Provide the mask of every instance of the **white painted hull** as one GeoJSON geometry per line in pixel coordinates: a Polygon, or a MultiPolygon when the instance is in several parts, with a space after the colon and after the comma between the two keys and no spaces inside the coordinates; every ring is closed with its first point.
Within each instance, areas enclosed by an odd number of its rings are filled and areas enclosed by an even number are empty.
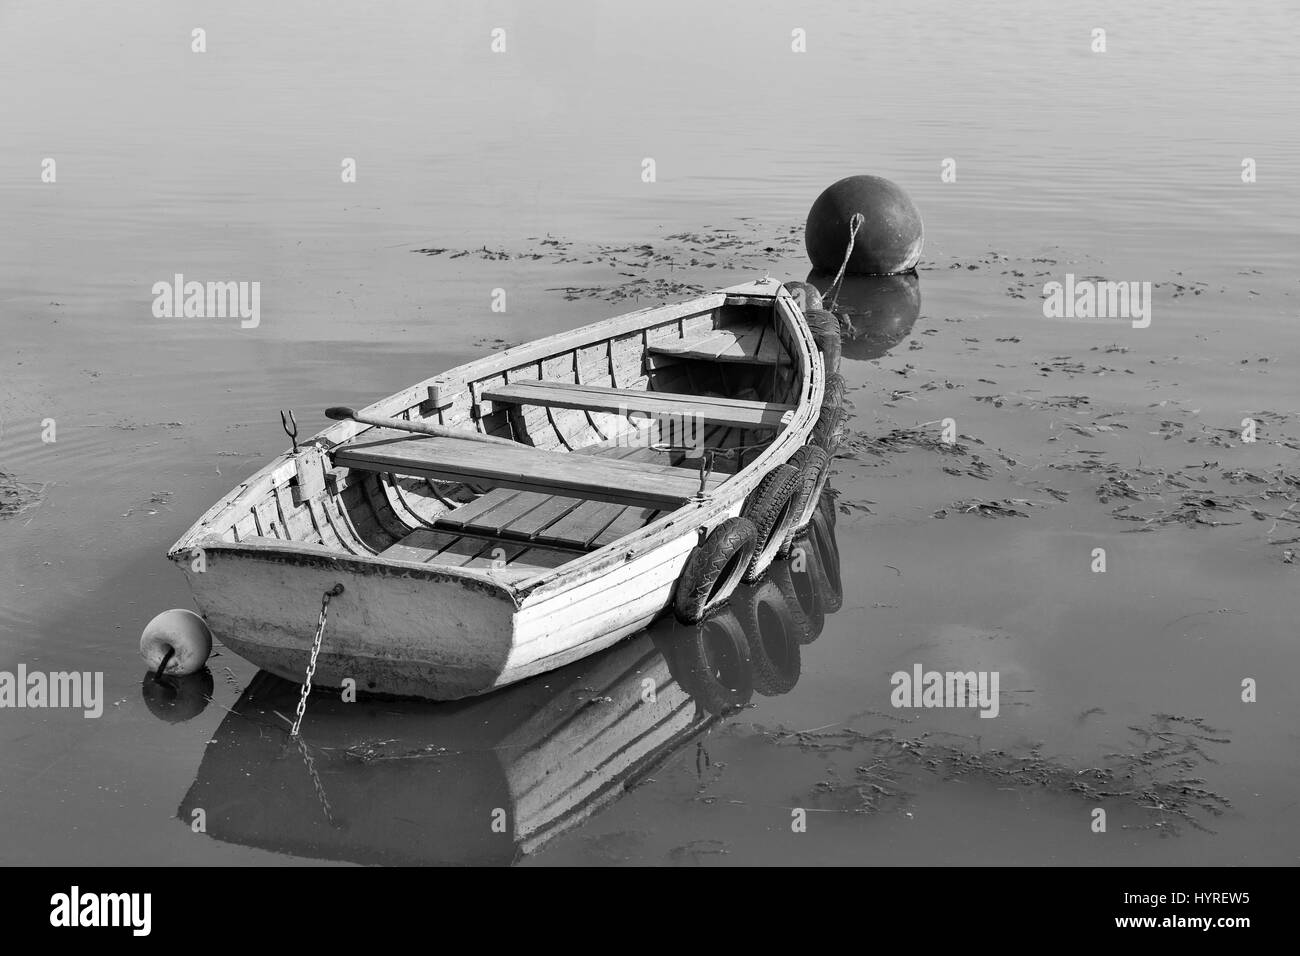
{"type": "Polygon", "coordinates": [[[331,604],[313,683],[337,689],[350,679],[361,692],[447,700],[484,693],[586,657],[646,628],[671,605],[675,585],[696,540],[681,536],[592,580],[539,593],[516,608],[508,591],[485,582],[447,576],[445,580],[431,580],[412,567],[333,559],[325,555],[310,563],[284,553],[208,550],[205,571],[188,573],[199,611],[222,644],[257,666],[299,684],[304,680],[322,594],[339,582],[345,593],[331,604]]]}

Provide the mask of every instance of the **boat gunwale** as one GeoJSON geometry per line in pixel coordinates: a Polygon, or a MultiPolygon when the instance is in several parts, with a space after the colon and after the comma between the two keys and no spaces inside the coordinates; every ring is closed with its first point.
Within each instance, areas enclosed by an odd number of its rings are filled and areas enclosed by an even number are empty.
{"type": "MultiPolygon", "coordinates": [[[[520,602],[517,592],[509,583],[490,576],[488,572],[366,555],[348,554],[330,550],[323,546],[266,538],[236,542],[217,540],[195,542],[194,547],[201,548],[205,554],[220,553],[232,557],[242,557],[314,569],[336,569],[365,577],[391,577],[414,578],[440,583],[453,583],[509,601],[518,610],[520,602]]],[[[174,559],[184,563],[185,555],[176,551],[174,559]]]]}

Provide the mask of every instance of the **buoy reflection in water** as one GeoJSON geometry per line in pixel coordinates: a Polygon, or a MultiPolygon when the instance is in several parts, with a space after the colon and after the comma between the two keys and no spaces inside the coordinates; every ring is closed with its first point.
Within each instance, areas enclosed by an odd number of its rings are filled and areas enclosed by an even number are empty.
{"type": "Polygon", "coordinates": [[[918,275],[914,272],[885,276],[845,276],[837,292],[826,295],[835,275],[814,270],[808,277],[808,282],[822,292],[825,297],[824,307],[829,309],[833,306],[841,325],[841,357],[846,360],[863,361],[881,357],[906,338],[920,315],[921,301],[918,275]]]}

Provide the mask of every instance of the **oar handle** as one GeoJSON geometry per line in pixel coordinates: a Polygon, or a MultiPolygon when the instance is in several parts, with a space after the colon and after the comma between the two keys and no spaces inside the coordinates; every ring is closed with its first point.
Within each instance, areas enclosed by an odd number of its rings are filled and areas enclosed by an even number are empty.
{"type": "Polygon", "coordinates": [[[512,441],[485,435],[471,430],[453,428],[421,422],[393,419],[361,414],[351,408],[343,406],[336,406],[325,409],[326,418],[338,421],[349,420],[368,425],[387,428],[432,436],[511,446],[515,448],[528,447],[512,441]]]}

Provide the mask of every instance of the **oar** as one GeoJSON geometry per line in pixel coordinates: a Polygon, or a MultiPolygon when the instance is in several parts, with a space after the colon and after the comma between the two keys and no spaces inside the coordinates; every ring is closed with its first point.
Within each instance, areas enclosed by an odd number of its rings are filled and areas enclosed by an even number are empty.
{"type": "Polygon", "coordinates": [[[360,414],[350,407],[336,406],[325,409],[326,418],[337,421],[350,420],[363,424],[405,431],[437,437],[460,439],[485,443],[505,445],[515,448],[529,447],[512,441],[485,435],[471,430],[459,429],[419,422],[386,418],[360,414]]]}

